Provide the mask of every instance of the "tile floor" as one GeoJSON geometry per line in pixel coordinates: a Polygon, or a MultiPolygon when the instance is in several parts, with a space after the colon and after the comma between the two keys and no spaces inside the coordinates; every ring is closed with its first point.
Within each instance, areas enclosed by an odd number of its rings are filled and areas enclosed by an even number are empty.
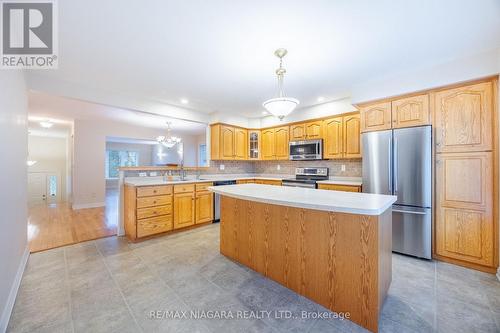
{"type": "MultiPolygon", "coordinates": [[[[334,319],[284,319],[273,316],[260,318],[170,319],[152,318],[151,311],[160,311],[156,316],[163,317],[166,311],[176,311],[180,317],[183,311],[200,310],[223,310],[236,316],[246,310],[284,310],[283,315],[290,313],[299,314],[303,311],[327,311],[320,306],[230,260],[219,254],[219,224],[204,227],[131,245],[122,238],[112,237],[51,250],[31,255],[25,273],[7,332],[320,332],[365,332],[362,328],[346,320],[334,319]]],[[[430,262],[394,254],[393,259],[393,281],[381,317],[381,332],[500,332],[500,284],[494,276],[439,262],[430,262]]]]}

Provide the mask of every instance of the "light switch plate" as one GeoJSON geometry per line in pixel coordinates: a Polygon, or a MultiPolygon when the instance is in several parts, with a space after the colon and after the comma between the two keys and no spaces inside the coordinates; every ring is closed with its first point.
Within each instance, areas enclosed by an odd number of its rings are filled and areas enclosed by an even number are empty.
{"type": "Polygon", "coordinates": [[[346,167],[345,164],[342,164],[341,167],[341,171],[345,172],[346,171],[346,167]]]}
{"type": "Polygon", "coordinates": [[[278,163],[277,168],[278,171],[281,170],[281,167],[278,163]]]}
{"type": "Polygon", "coordinates": [[[225,169],[225,165],[223,164],[222,163],[219,167],[220,170],[224,170],[225,169]]]}

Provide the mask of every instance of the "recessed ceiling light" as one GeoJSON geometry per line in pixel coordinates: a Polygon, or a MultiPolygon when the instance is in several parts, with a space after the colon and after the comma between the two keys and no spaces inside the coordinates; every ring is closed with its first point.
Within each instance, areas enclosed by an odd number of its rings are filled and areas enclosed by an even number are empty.
{"type": "Polygon", "coordinates": [[[325,98],[321,96],[317,98],[317,101],[320,103],[325,101],[325,98]]]}
{"type": "Polygon", "coordinates": [[[179,101],[183,104],[188,104],[189,102],[189,100],[184,98],[183,98],[179,101]]]}
{"type": "Polygon", "coordinates": [[[53,125],[54,124],[50,121],[40,121],[39,123],[41,127],[46,128],[51,128],[53,125]]]}

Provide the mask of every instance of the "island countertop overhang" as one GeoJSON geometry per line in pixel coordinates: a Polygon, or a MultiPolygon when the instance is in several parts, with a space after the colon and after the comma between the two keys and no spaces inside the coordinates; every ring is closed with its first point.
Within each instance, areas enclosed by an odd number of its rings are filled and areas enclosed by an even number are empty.
{"type": "Polygon", "coordinates": [[[213,186],[208,188],[212,192],[239,199],[277,205],[316,210],[344,213],[367,215],[380,215],[392,206],[397,200],[397,196],[374,194],[336,191],[289,187],[255,184],[241,184],[239,185],[213,186]]]}

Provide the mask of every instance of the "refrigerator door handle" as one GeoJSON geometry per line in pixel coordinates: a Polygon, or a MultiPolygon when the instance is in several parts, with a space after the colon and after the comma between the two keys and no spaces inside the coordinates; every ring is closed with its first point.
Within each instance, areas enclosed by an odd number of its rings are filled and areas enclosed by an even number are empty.
{"type": "Polygon", "coordinates": [[[393,155],[392,148],[392,144],[390,140],[389,145],[389,152],[388,156],[389,160],[388,159],[389,173],[388,181],[389,183],[389,194],[393,194],[393,181],[392,177],[393,171],[392,156],[393,155]]]}
{"type": "Polygon", "coordinates": [[[428,214],[426,212],[412,211],[408,210],[392,209],[393,213],[394,212],[409,214],[420,215],[424,215],[428,214]]]}
{"type": "Polygon", "coordinates": [[[393,191],[394,195],[397,195],[398,191],[398,150],[397,152],[398,146],[397,139],[398,138],[394,137],[393,152],[393,162],[394,164],[393,169],[394,187],[393,191]]]}

